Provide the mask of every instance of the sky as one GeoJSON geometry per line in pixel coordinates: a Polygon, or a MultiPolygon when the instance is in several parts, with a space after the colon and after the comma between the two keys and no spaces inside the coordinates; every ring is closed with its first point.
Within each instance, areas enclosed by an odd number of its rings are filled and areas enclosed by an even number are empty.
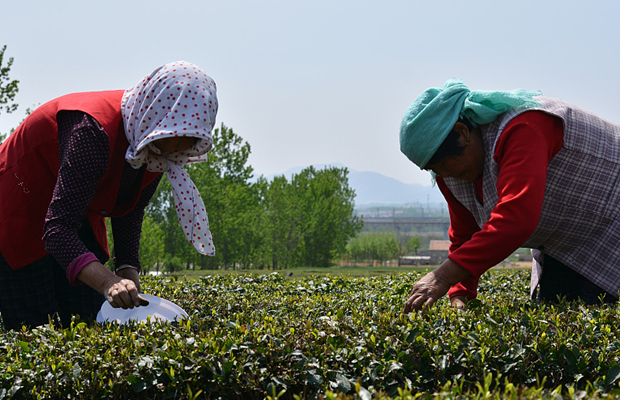
{"type": "Polygon", "coordinates": [[[431,184],[430,175],[412,164],[399,150],[398,135],[401,117],[418,94],[430,87],[441,87],[447,79],[460,78],[473,90],[541,90],[545,95],[569,101],[620,124],[620,23],[620,1],[614,0],[588,2],[567,0],[559,1],[435,1],[244,0],[145,0],[72,1],[24,0],[3,2],[0,45],[7,45],[5,56],[15,58],[10,75],[21,82],[15,102],[21,107],[12,114],[0,113],[0,132],[6,133],[23,119],[26,110],[66,93],[128,88],[162,64],[183,59],[203,67],[218,85],[219,110],[216,127],[223,123],[250,144],[252,151],[249,161],[257,175],[280,174],[291,168],[322,164],[340,163],[353,170],[378,172],[406,183],[431,184]]]}

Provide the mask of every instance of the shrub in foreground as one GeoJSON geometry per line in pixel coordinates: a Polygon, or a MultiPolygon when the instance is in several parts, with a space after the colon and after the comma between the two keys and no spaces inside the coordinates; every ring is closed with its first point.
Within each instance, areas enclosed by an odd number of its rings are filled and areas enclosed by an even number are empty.
{"type": "Polygon", "coordinates": [[[481,300],[472,302],[466,312],[452,310],[444,299],[425,315],[402,315],[400,310],[418,274],[366,278],[316,277],[289,281],[276,274],[261,276],[242,275],[210,276],[193,281],[177,281],[146,276],[143,285],[145,292],[173,300],[187,311],[191,319],[175,324],[136,323],[126,326],[87,324],[78,320],[63,330],[51,324],[32,330],[3,332],[0,336],[0,398],[180,398],[355,398],[545,398],[572,397],[608,398],[618,395],[620,340],[616,330],[620,313],[616,306],[584,306],[578,303],[536,304],[527,299],[529,272],[496,272],[485,275],[480,285],[481,300]]]}

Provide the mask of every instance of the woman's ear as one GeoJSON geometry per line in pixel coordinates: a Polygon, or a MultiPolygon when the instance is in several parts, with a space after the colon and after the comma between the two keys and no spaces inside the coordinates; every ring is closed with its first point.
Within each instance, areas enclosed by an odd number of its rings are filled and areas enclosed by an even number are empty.
{"type": "Polygon", "coordinates": [[[458,122],[454,124],[453,130],[459,132],[460,134],[459,140],[458,140],[461,147],[470,145],[472,141],[471,138],[471,134],[468,127],[464,124],[460,122],[458,122]]]}

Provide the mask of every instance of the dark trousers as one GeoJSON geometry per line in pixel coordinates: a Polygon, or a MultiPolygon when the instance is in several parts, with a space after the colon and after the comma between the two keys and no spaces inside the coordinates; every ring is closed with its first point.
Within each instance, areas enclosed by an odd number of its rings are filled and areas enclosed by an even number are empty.
{"type": "MultiPolygon", "coordinates": [[[[103,296],[87,285],[72,286],[67,279],[65,269],[61,267],[51,255],[45,257],[18,270],[12,270],[0,253],[0,311],[5,329],[19,329],[23,326],[33,327],[45,324],[52,318],[57,322],[66,327],[70,325],[72,316],[78,316],[84,319],[95,319],[100,308],[105,300],[103,296]]],[[[84,243],[102,262],[106,262],[107,256],[97,244],[90,228],[85,221],[80,232],[80,237],[84,243]]]]}
{"type": "Polygon", "coordinates": [[[619,300],[583,276],[552,257],[546,255],[544,256],[542,273],[540,277],[538,289],[538,299],[546,302],[557,303],[560,298],[564,298],[569,301],[580,300],[587,304],[615,303],[619,300]]]}

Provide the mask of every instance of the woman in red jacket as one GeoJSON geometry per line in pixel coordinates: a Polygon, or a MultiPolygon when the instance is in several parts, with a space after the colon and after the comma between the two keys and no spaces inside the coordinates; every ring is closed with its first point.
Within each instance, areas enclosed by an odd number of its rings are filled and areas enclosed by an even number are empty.
{"type": "Polygon", "coordinates": [[[416,283],[405,305],[405,312],[427,308],[448,292],[453,305],[460,306],[477,295],[477,283],[481,274],[502,261],[520,247],[532,247],[535,260],[532,276],[531,295],[545,301],[556,301],[560,297],[595,303],[602,297],[606,301],[617,302],[620,286],[620,248],[617,244],[620,238],[620,192],[617,188],[620,177],[620,125],[612,123],[574,105],[521,90],[509,91],[471,91],[461,81],[450,80],[441,88],[428,89],[417,98],[407,111],[402,121],[400,135],[401,151],[420,168],[431,170],[449,206],[451,225],[449,233],[451,242],[449,258],[439,267],[416,283]]]}
{"type": "Polygon", "coordinates": [[[127,90],[81,93],[63,96],[47,103],[35,110],[0,147],[0,310],[5,327],[9,329],[46,324],[51,316],[58,316],[63,324],[69,323],[73,314],[92,319],[106,299],[113,307],[132,308],[146,301],[140,297],[138,248],[144,210],[165,171],[172,184],[179,219],[188,239],[201,254],[215,254],[205,209],[199,193],[182,167],[186,163],[205,161],[213,142],[211,135],[218,107],[215,83],[200,67],[181,61],[164,65],[127,90]],[[103,265],[109,258],[104,217],[111,219],[115,248],[115,274],[103,265]]]}

